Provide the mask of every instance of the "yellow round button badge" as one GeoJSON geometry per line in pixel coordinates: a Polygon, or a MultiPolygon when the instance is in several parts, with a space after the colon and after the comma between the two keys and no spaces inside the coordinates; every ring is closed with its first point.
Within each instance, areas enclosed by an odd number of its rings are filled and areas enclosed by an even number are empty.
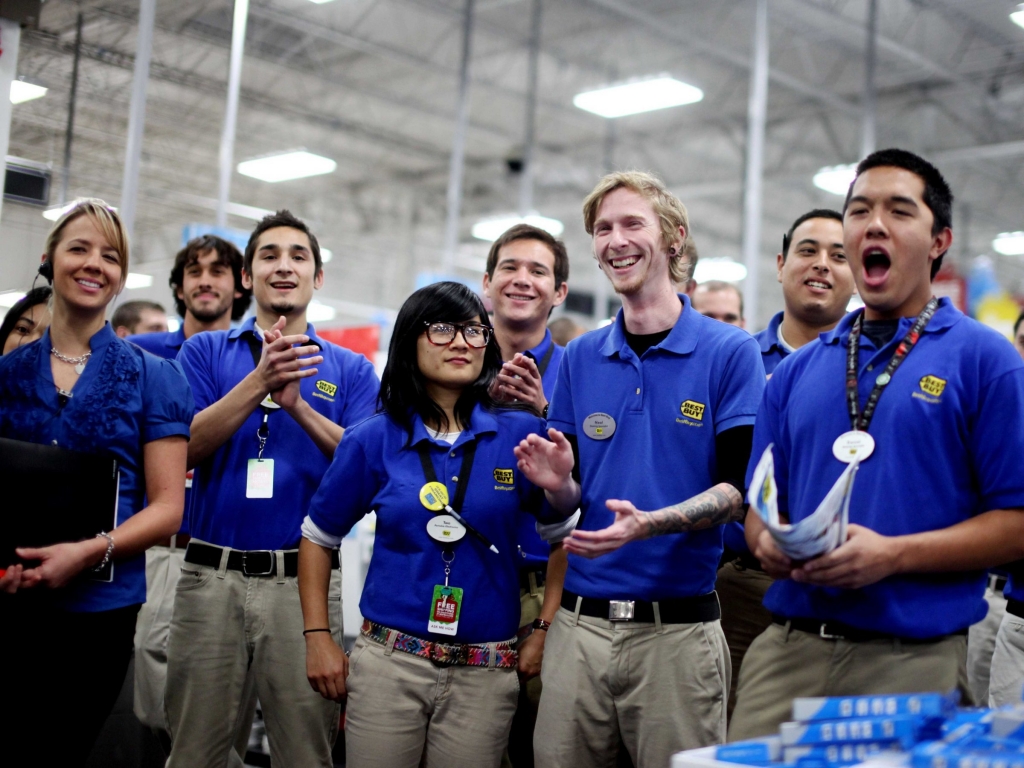
{"type": "Polygon", "coordinates": [[[421,487],[419,494],[419,498],[424,507],[432,511],[442,511],[449,502],[448,494],[445,485],[439,482],[429,482],[421,487]]]}

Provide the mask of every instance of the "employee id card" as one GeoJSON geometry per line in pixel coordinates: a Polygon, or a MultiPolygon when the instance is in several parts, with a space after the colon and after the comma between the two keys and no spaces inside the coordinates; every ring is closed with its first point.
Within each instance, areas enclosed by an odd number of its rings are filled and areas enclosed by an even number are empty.
{"type": "Polygon", "coordinates": [[[430,618],[428,622],[428,632],[454,636],[457,632],[463,597],[463,589],[444,585],[435,585],[431,605],[430,618]]]}
{"type": "Polygon", "coordinates": [[[273,497],[274,459],[249,459],[247,469],[246,498],[259,498],[268,499],[273,497]]]}

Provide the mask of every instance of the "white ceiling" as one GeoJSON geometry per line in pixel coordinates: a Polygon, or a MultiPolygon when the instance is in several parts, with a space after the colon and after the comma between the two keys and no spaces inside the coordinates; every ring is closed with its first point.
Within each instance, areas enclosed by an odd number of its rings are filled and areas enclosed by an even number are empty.
{"type": "MultiPolygon", "coordinates": [[[[231,202],[268,209],[287,207],[309,220],[334,255],[320,300],[338,305],[340,321],[365,316],[374,306],[395,310],[413,288],[416,272],[440,269],[449,160],[454,129],[464,0],[336,0],[319,6],[305,0],[251,0],[235,160],[302,146],[339,162],[332,175],[269,185],[234,173],[231,202]]],[[[571,287],[588,290],[600,280],[581,225],[580,202],[606,168],[637,167],[662,176],[689,207],[700,255],[740,257],[746,114],[754,7],[753,0],[544,0],[535,149],[535,205],[543,214],[564,220],[572,262],[571,287]],[[572,107],[574,93],[610,81],[665,71],[705,90],[700,104],[608,121],[572,107]]],[[[995,233],[1024,228],[1024,30],[1009,22],[1013,0],[886,0],[879,2],[878,147],[900,145],[932,157],[948,177],[957,197],[954,260],[966,267],[969,258],[988,251],[995,233]]],[[[774,255],[791,220],[812,206],[838,206],[842,200],[814,188],[810,178],[820,166],[857,161],[859,155],[867,0],[770,0],[770,67],[759,318],[749,319],[758,328],[782,304],[774,278],[774,255]]],[[[212,221],[227,78],[232,6],[231,0],[158,0],[136,222],[138,268],[157,274],[153,296],[163,296],[168,264],[185,222],[212,221]]],[[[512,211],[518,199],[519,176],[507,164],[522,153],[531,0],[477,0],[459,271],[472,277],[487,246],[469,237],[470,225],[481,215],[512,211]]],[[[137,2],[86,0],[69,192],[119,202],[136,39],[137,2]]],[[[38,29],[24,31],[18,73],[51,89],[44,98],[14,106],[9,153],[55,167],[54,200],[59,193],[78,4],[69,0],[47,0],[38,29]]],[[[1000,256],[996,265],[1007,289],[1024,292],[1024,265],[1000,256]]],[[[4,264],[35,262],[38,253],[0,254],[4,264]]],[[[250,229],[253,220],[231,216],[230,225],[250,229]]],[[[15,214],[6,203],[3,225],[15,214]]]]}

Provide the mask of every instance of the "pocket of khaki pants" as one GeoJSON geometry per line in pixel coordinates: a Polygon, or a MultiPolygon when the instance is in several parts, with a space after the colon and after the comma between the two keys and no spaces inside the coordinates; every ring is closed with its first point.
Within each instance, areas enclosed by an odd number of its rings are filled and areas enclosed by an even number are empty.
{"type": "Polygon", "coordinates": [[[215,572],[211,569],[197,568],[191,564],[187,563],[180,570],[180,577],[176,586],[176,591],[186,591],[199,588],[209,581],[215,572]]]}

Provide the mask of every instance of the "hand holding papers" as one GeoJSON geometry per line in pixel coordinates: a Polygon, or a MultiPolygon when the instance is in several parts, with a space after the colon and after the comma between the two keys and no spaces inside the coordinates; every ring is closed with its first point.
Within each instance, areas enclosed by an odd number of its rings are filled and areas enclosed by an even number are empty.
{"type": "Polygon", "coordinates": [[[781,523],[777,505],[777,489],[774,476],[773,446],[769,445],[765,450],[755,469],[748,493],[748,502],[758,513],[780,550],[795,562],[813,559],[829,552],[841,545],[847,538],[848,513],[854,478],[859,466],[859,460],[855,459],[847,466],[813,514],[794,524],[781,523]]]}

